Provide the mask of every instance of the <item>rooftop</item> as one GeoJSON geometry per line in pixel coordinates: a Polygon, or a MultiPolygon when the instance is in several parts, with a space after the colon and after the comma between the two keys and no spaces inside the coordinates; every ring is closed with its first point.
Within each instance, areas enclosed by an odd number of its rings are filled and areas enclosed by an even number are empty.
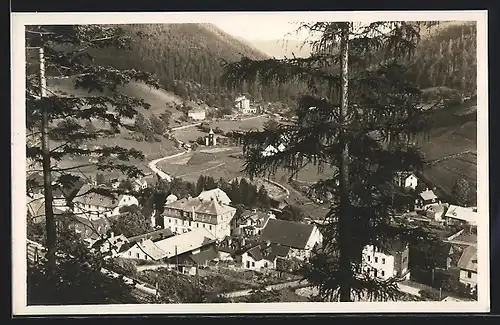
{"type": "Polygon", "coordinates": [[[457,266],[461,269],[477,272],[477,248],[474,246],[469,246],[463,251],[462,255],[459,260],[457,266]]]}
{"type": "Polygon", "coordinates": [[[168,258],[188,252],[199,248],[215,241],[215,237],[205,228],[199,228],[194,230],[162,240],[156,242],[155,245],[163,251],[164,253],[163,257],[168,258]]]}
{"type": "Polygon", "coordinates": [[[304,249],[315,227],[314,225],[287,221],[275,219],[269,219],[266,225],[263,229],[260,238],[261,241],[269,241],[273,243],[294,248],[304,249]]]}
{"type": "Polygon", "coordinates": [[[437,197],[434,192],[435,191],[430,190],[426,190],[419,194],[422,199],[428,201],[426,200],[430,200],[437,199],[437,197]]]}
{"type": "Polygon", "coordinates": [[[451,218],[463,221],[468,223],[474,225],[477,223],[477,212],[472,208],[468,208],[454,205],[450,205],[447,211],[446,210],[445,218],[451,218]]]}

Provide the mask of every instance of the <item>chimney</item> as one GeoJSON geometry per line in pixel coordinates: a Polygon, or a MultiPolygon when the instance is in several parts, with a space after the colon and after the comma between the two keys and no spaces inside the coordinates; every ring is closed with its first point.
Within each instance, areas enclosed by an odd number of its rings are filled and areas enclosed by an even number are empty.
{"type": "Polygon", "coordinates": [[[266,247],[270,247],[271,243],[268,239],[265,243],[266,245],[266,247]]]}
{"type": "Polygon", "coordinates": [[[114,237],[114,232],[111,232],[110,235],[110,239],[113,239],[114,237]]]}

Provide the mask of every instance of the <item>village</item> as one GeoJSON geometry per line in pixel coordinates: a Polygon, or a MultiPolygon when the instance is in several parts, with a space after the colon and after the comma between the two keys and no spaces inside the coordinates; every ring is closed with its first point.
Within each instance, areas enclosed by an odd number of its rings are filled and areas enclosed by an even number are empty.
{"type": "MultiPolygon", "coordinates": [[[[270,180],[263,182],[265,191],[273,204],[257,208],[235,204],[228,194],[215,183],[198,190],[199,195],[179,197],[171,191],[166,197],[161,213],[156,209],[144,209],[137,194],[156,186],[159,180],[170,182],[184,174],[193,180],[205,173],[217,180],[220,171],[232,164],[214,164],[210,171],[196,167],[199,172],[189,174],[179,169],[178,175],[172,175],[174,168],[172,161],[183,157],[181,152],[178,157],[167,161],[168,165],[149,164],[152,172],[140,178],[82,181],[70,189],[61,189],[53,193],[55,213],[72,215],[71,229],[78,233],[92,250],[105,255],[112,273],[133,278],[132,283],[141,283],[157,296],[165,294],[167,284],[158,280],[161,274],[172,272],[188,277],[208,279],[214,276],[229,283],[212,289],[216,294],[235,299],[252,294],[253,290],[269,289],[290,291],[294,299],[305,302],[312,289],[307,283],[301,282],[300,269],[323,243],[322,227],[327,226],[320,216],[326,214],[329,197],[310,197],[310,205],[320,207],[319,215],[312,216],[306,212],[303,218],[284,218],[283,214],[290,202],[291,191],[299,194],[304,184],[292,188],[270,180]],[[113,222],[121,218],[128,218],[135,207],[150,225],[150,232],[127,235],[111,231],[113,222]],[[116,189],[122,187],[126,181],[129,192],[114,199],[96,193],[92,189],[106,187],[116,189]],[[131,265],[126,272],[123,264],[131,265]]],[[[422,249],[403,242],[394,242],[391,249],[382,249],[367,245],[362,252],[363,259],[372,276],[380,279],[397,278],[401,281],[400,289],[418,300],[449,300],[472,299],[477,293],[477,261],[476,234],[477,208],[449,204],[437,195],[431,184],[423,182],[414,171],[402,171],[394,182],[399,191],[406,193],[405,200],[399,203],[399,213],[393,216],[394,222],[403,223],[409,228],[422,227],[441,238],[439,247],[422,249]],[[439,251],[431,257],[422,257],[423,251],[439,251]],[[428,262],[427,267],[421,264],[423,260],[428,262]]],[[[205,109],[188,110],[187,115],[192,124],[178,128],[179,132],[196,128],[204,134],[195,133],[191,139],[176,140],[187,155],[205,150],[205,154],[227,151],[234,155],[238,144],[210,125],[220,121],[207,119],[205,109]]],[[[244,95],[235,100],[235,114],[222,118],[236,124],[243,118],[268,116],[286,123],[286,118],[253,105],[244,95]]],[[[43,223],[43,188],[31,188],[27,200],[28,214],[32,223],[43,223]]],[[[269,146],[261,153],[264,157],[286,149],[286,138],[281,143],[269,146]]],[[[229,185],[242,176],[234,174],[228,181],[229,185]]],[[[42,177],[38,174],[31,174],[28,180],[42,177]]]]}

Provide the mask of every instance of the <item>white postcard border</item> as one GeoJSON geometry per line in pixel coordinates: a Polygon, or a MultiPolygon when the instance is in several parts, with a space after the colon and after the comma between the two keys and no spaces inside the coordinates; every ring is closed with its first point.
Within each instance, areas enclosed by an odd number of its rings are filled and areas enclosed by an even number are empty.
{"type": "Polygon", "coordinates": [[[12,111],[12,138],[11,142],[12,162],[12,269],[13,315],[128,314],[188,314],[203,313],[207,314],[276,313],[354,313],[449,312],[453,313],[474,312],[488,312],[490,303],[489,266],[489,192],[488,153],[488,100],[487,55],[487,11],[383,11],[347,12],[209,12],[136,13],[11,13],[11,49],[12,111]],[[209,23],[222,19],[227,15],[241,19],[267,19],[289,21],[369,21],[400,20],[423,21],[435,20],[444,21],[477,21],[477,86],[478,108],[477,112],[478,190],[478,214],[481,219],[478,223],[478,302],[396,302],[368,303],[364,302],[346,303],[265,303],[217,304],[113,305],[71,306],[27,306],[26,297],[26,212],[25,195],[26,191],[25,176],[25,75],[24,26],[40,24],[111,24],[150,23],[209,23]]]}

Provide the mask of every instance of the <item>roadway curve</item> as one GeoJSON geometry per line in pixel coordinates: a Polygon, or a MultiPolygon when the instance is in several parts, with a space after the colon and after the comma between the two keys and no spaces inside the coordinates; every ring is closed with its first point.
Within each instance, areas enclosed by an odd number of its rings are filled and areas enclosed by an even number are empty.
{"type": "MultiPolygon", "coordinates": [[[[156,174],[161,178],[170,182],[173,178],[171,175],[169,175],[158,168],[157,169],[157,164],[162,161],[165,160],[178,157],[185,154],[191,150],[187,150],[173,155],[171,155],[153,160],[148,163],[148,167],[156,174]]],[[[197,123],[195,123],[183,126],[172,128],[172,131],[177,131],[196,126],[201,125],[201,122],[197,123]]],[[[244,118],[240,120],[243,121],[254,119],[257,118],[264,116],[265,115],[257,115],[259,116],[253,116],[248,118],[244,118]]]]}

